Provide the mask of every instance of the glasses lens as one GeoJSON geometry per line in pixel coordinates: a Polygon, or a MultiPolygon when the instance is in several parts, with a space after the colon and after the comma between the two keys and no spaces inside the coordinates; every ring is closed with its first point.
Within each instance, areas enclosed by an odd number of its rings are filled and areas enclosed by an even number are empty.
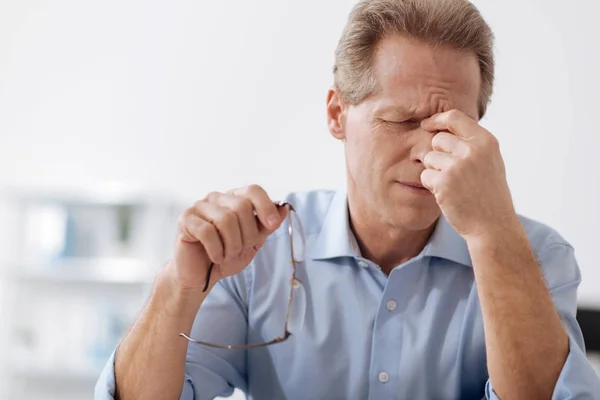
{"type": "Polygon", "coordinates": [[[305,236],[303,228],[299,218],[298,217],[296,212],[290,210],[290,228],[293,261],[296,262],[303,262],[305,259],[305,236]]]}

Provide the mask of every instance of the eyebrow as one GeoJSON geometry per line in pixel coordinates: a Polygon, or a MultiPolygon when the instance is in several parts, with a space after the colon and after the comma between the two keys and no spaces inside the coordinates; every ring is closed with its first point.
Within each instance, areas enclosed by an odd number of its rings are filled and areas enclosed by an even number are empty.
{"type": "Polygon", "coordinates": [[[396,105],[387,105],[375,110],[375,114],[380,115],[388,115],[393,114],[394,116],[398,116],[404,118],[419,118],[423,119],[427,117],[422,115],[420,116],[413,110],[411,110],[402,106],[396,105]]]}
{"type": "MultiPolygon", "coordinates": [[[[417,110],[407,108],[399,105],[389,104],[375,110],[375,115],[393,115],[405,119],[412,119],[421,120],[431,117],[428,113],[421,112],[420,114],[417,110]]],[[[465,112],[465,114],[476,121],[479,120],[475,117],[465,112]]]]}

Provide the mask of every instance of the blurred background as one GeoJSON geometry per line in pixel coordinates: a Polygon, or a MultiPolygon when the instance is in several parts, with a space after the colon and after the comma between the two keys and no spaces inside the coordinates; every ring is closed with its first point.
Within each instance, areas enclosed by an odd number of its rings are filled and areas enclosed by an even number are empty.
{"type": "MultiPolygon", "coordinates": [[[[254,183],[260,184],[276,199],[288,191],[345,187],[343,149],[327,132],[324,109],[326,92],[332,81],[333,51],[354,0],[257,1],[125,0],[88,1],[0,0],[0,399],[90,399],[99,371],[146,299],[155,271],[170,257],[178,213],[208,192],[254,183]]],[[[595,119],[600,103],[600,57],[595,40],[600,34],[596,20],[600,7],[597,1],[509,0],[499,2],[475,1],[496,33],[497,81],[493,102],[482,124],[499,138],[507,166],[508,177],[518,212],[553,226],[574,245],[583,276],[579,294],[579,315],[591,359],[600,364],[600,271],[594,252],[600,220],[600,165],[595,119]]]]}

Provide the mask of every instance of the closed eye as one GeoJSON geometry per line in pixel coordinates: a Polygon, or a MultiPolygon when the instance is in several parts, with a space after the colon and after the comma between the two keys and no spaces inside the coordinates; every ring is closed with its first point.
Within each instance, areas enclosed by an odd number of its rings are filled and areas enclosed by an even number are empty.
{"type": "Polygon", "coordinates": [[[409,120],[400,121],[384,120],[384,122],[388,124],[399,125],[418,125],[421,123],[418,121],[413,119],[409,119],[409,120]]]}

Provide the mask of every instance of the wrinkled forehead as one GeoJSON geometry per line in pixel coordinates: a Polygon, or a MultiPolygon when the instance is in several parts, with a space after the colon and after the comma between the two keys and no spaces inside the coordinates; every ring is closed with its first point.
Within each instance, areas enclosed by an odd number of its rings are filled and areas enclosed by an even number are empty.
{"type": "Polygon", "coordinates": [[[373,70],[379,85],[379,99],[394,103],[401,107],[410,109],[413,113],[422,114],[424,117],[451,109],[459,109],[476,120],[478,116],[478,103],[481,85],[480,69],[476,56],[471,53],[454,49],[447,46],[437,46],[398,35],[393,35],[381,39],[374,55],[373,70]]]}

